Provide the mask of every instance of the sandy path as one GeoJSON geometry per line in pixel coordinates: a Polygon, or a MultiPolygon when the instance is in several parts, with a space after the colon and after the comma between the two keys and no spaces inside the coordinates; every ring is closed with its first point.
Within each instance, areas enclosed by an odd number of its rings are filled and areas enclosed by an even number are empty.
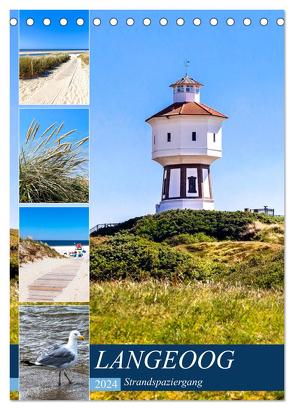
{"type": "Polygon", "coordinates": [[[89,104],[89,66],[85,65],[77,55],[71,53],[70,60],[64,63],[54,70],[46,77],[39,77],[35,79],[21,80],[19,82],[19,94],[20,104],[28,105],[49,104],[89,104]]]}
{"type": "Polygon", "coordinates": [[[87,255],[81,258],[63,258],[59,259],[53,258],[46,258],[25,264],[20,266],[19,283],[19,298],[20,302],[85,302],[89,301],[89,259],[87,255]]]}

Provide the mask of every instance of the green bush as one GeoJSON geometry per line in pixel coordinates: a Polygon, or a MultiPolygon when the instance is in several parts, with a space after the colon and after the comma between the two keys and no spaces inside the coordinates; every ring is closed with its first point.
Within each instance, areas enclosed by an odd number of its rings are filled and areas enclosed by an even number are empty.
{"type": "Polygon", "coordinates": [[[172,210],[153,215],[149,215],[139,218],[134,218],[110,228],[105,228],[98,231],[95,235],[112,235],[123,230],[127,230],[129,232],[139,236],[146,237],[154,241],[159,242],[171,237],[182,234],[189,234],[194,235],[200,233],[213,237],[219,240],[245,240],[252,239],[256,233],[253,229],[248,229],[248,226],[254,222],[259,221],[265,224],[272,224],[283,218],[269,216],[262,214],[256,214],[238,211],[234,212],[220,211],[211,211],[199,210],[199,211],[184,209],[186,210],[172,210]]]}
{"type": "Polygon", "coordinates": [[[153,278],[162,280],[179,281],[196,279],[201,280],[205,280],[213,275],[218,269],[218,264],[208,262],[200,259],[197,261],[187,253],[178,251],[165,244],[161,244],[155,243],[147,239],[130,234],[117,234],[99,245],[91,244],[91,280],[118,280],[122,279],[143,280],[153,278]]]}
{"type": "Polygon", "coordinates": [[[211,242],[215,241],[215,238],[207,235],[201,232],[200,232],[196,234],[187,234],[185,233],[176,235],[170,238],[167,238],[164,242],[172,246],[182,245],[186,244],[187,245],[192,244],[198,242],[211,242]]]}
{"type": "Polygon", "coordinates": [[[227,271],[223,271],[218,277],[217,279],[224,280],[229,283],[237,285],[240,284],[253,288],[268,289],[282,289],[284,285],[284,251],[281,250],[275,253],[260,255],[256,255],[249,257],[246,261],[232,265],[227,271]]]}

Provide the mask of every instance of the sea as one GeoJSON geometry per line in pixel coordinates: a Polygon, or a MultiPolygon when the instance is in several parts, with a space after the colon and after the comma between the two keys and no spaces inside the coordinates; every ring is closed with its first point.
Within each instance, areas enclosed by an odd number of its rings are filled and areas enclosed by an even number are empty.
{"type": "Polygon", "coordinates": [[[56,53],[69,52],[73,54],[78,53],[87,52],[90,50],[72,49],[42,49],[36,50],[24,49],[20,49],[18,53],[22,56],[44,56],[54,53],[52,52],[56,53]]]}
{"type": "Polygon", "coordinates": [[[83,246],[87,246],[89,243],[89,241],[87,240],[50,240],[42,239],[37,241],[45,243],[48,245],[52,247],[53,246],[74,246],[79,243],[83,245],[83,246]]]}

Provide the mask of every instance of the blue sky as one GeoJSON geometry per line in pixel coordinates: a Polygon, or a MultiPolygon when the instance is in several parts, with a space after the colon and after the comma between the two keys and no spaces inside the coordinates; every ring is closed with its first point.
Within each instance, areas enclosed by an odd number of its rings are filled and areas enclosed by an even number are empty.
{"type": "Polygon", "coordinates": [[[151,160],[151,129],[144,119],[172,103],[172,93],[168,85],[184,75],[184,61],[187,57],[191,61],[189,74],[204,85],[200,101],[230,116],[223,126],[223,158],[212,164],[212,181],[216,210],[242,210],[246,207],[254,208],[269,204],[279,214],[283,213],[284,88],[284,29],[275,24],[276,18],[283,16],[283,12],[222,11],[210,12],[129,12],[91,12],[91,19],[98,16],[102,18],[101,26],[91,28],[91,157],[96,159],[91,163],[91,225],[103,222],[114,222],[155,211],[155,204],[160,201],[162,174],[162,167],[151,160]],[[128,28],[124,22],[131,15],[139,23],[128,28]],[[157,20],[164,15],[170,22],[166,27],[160,27],[157,20]],[[153,25],[145,27],[140,23],[146,15],[153,20],[153,25]],[[180,15],[188,23],[182,27],[176,27],[175,20],[180,15]],[[118,26],[111,27],[107,22],[114,14],[119,20],[118,26]],[[212,15],[219,19],[219,26],[213,27],[207,23],[212,15]],[[243,17],[252,17],[253,24],[249,27],[242,26],[243,17]],[[236,25],[229,27],[224,23],[227,17],[235,17],[236,25]],[[200,17],[203,21],[199,28],[190,23],[194,17],[200,17]],[[263,27],[258,23],[261,17],[269,18],[269,26],[263,27]]]}
{"type": "MultiPolygon", "coordinates": [[[[202,83],[201,101],[230,116],[223,126],[223,158],[212,164],[212,183],[216,209],[231,210],[260,207],[267,205],[275,208],[277,214],[283,214],[284,199],[284,28],[275,24],[276,19],[283,16],[283,11],[174,11],[144,11],[90,11],[90,22],[95,17],[101,17],[101,26],[90,25],[91,81],[90,131],[91,137],[90,166],[90,224],[121,221],[131,217],[155,212],[155,204],[160,201],[162,170],[160,165],[151,160],[151,128],[144,120],[172,102],[172,94],[169,84],[184,75],[184,59],[190,59],[189,74],[202,83]],[[146,28],[140,23],[146,15],[152,19],[152,25],[146,28]],[[234,17],[237,23],[231,28],[224,23],[227,17],[234,17]],[[180,28],[174,22],[178,16],[185,18],[186,24],[180,28]],[[164,15],[170,22],[166,27],[159,26],[158,21],[164,15]],[[209,20],[212,16],[217,17],[220,23],[215,27],[209,26],[209,20]],[[135,26],[127,27],[124,22],[130,16],[136,20],[135,26]],[[108,24],[109,18],[116,16],[120,22],[114,27],[108,24]],[[203,23],[197,28],[191,22],[194,17],[200,17],[203,23]],[[246,28],[242,23],[244,17],[252,18],[252,25],[246,28]],[[261,17],[269,18],[269,24],[263,28],[259,23],[261,17]]],[[[14,51],[11,58],[12,87],[11,98],[12,119],[17,116],[17,57],[14,51]]],[[[17,196],[17,165],[15,161],[15,145],[12,143],[11,162],[13,182],[11,192],[14,203],[17,196]]],[[[12,226],[17,225],[17,206],[13,205],[11,215],[12,226]]],[[[17,27],[12,29],[12,51],[17,45],[17,27]]],[[[18,135],[16,122],[12,120],[12,141],[18,135]]]]}
{"type": "Polygon", "coordinates": [[[83,207],[78,207],[74,208],[70,207],[22,207],[20,210],[20,234],[21,238],[30,237],[35,240],[88,240],[89,228],[89,213],[88,208],[83,207]]]}
{"type": "MultiPolygon", "coordinates": [[[[59,125],[64,121],[64,125],[62,129],[62,133],[65,133],[76,128],[77,131],[70,136],[66,141],[73,139],[76,141],[85,137],[89,136],[89,109],[21,109],[20,111],[20,140],[21,145],[25,139],[28,128],[32,121],[33,120],[40,124],[39,135],[55,122],[59,125]]],[[[88,154],[89,144],[85,143],[82,147],[84,152],[88,154]]]]}
{"type": "Polygon", "coordinates": [[[89,15],[88,11],[69,10],[59,11],[52,10],[48,11],[42,10],[33,11],[27,10],[20,11],[20,49],[36,50],[45,49],[88,49],[88,43],[89,31],[88,27],[89,23],[89,15]],[[69,23],[65,26],[61,26],[59,22],[60,18],[66,18],[69,23]],[[43,24],[43,18],[48,18],[52,21],[48,27],[43,24]],[[77,18],[84,18],[84,25],[78,26],[76,23],[77,18]],[[26,22],[28,18],[33,18],[35,23],[31,26],[27,26],[26,22]]]}

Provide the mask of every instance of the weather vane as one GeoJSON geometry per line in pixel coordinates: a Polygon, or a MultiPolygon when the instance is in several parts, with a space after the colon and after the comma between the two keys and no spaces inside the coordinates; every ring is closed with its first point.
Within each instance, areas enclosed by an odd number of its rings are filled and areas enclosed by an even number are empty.
{"type": "Polygon", "coordinates": [[[186,77],[188,74],[188,68],[190,64],[190,61],[187,59],[184,60],[184,65],[186,69],[186,77]]]}

